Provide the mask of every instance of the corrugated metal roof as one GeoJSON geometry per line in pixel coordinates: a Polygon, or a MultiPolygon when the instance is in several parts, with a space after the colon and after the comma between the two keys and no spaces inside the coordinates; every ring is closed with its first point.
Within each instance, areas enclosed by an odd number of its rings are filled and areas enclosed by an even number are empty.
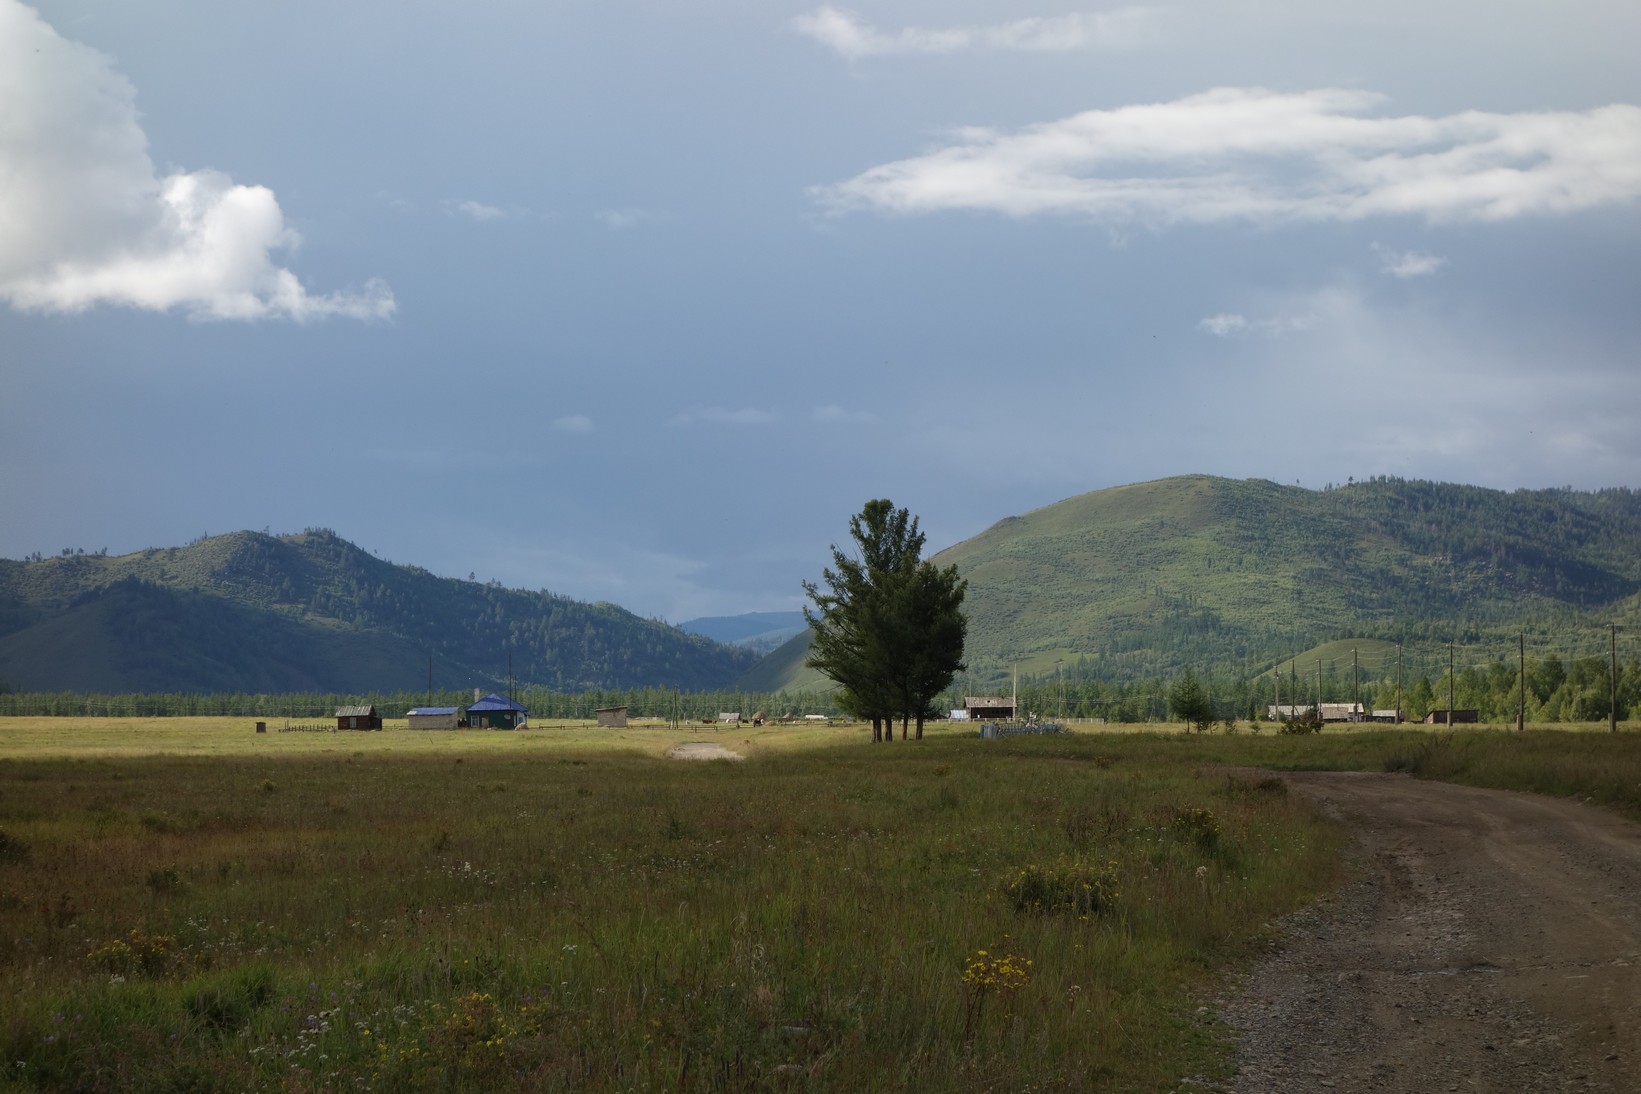
{"type": "Polygon", "coordinates": [[[407,712],[407,716],[446,716],[458,714],[458,707],[430,707],[412,709],[407,712]]]}
{"type": "Polygon", "coordinates": [[[375,710],[374,705],[351,705],[337,708],[335,717],[365,717],[374,716],[375,710]]]}
{"type": "Polygon", "coordinates": [[[468,708],[469,712],[511,711],[528,712],[526,708],[506,698],[494,693],[486,694],[480,701],[471,704],[468,708]]]}

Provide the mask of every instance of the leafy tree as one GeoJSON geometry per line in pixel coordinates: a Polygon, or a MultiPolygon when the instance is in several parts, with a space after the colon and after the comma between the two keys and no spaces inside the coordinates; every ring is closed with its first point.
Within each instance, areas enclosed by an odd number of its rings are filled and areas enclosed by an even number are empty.
{"type": "Polygon", "coordinates": [[[1205,732],[1214,720],[1214,710],[1211,697],[1196,678],[1193,671],[1187,667],[1182,677],[1173,684],[1168,695],[1170,710],[1198,732],[1205,732]]]}
{"type": "Polygon", "coordinates": [[[807,663],[840,685],[839,703],[847,713],[873,723],[874,741],[892,738],[894,717],[901,718],[903,740],[910,722],[915,719],[919,738],[933,701],[961,669],[967,622],[960,609],[967,588],[954,567],[940,568],[920,558],[924,540],[916,518],[886,499],[875,499],[850,519],[850,532],[860,556],[855,559],[833,544],[832,566],[823,570],[824,589],[816,581],[802,584],[814,607],[804,606],[804,615],[814,634],[807,663]]]}

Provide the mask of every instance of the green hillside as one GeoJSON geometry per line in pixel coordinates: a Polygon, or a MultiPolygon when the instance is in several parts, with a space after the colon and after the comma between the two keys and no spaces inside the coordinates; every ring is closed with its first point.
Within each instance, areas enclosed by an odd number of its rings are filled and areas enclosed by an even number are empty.
{"type": "Polygon", "coordinates": [[[76,555],[26,561],[0,561],[0,682],[15,689],[102,692],[153,691],[358,691],[426,688],[430,655],[438,687],[493,686],[506,680],[510,656],[516,680],[562,690],[655,686],[693,689],[725,686],[754,663],[754,656],[609,605],[434,576],[422,568],[386,563],[329,532],[321,530],[281,537],[245,532],[204,539],[185,548],[153,549],[116,557],[76,555]]]}
{"type": "MultiPolygon", "coordinates": [[[[1339,649],[1348,666],[1352,643],[1502,639],[1523,628],[1552,632],[1634,617],[1641,584],[1641,495],[1628,489],[1515,491],[1382,478],[1319,491],[1261,481],[1187,476],[1092,492],[1000,522],[934,557],[940,565],[954,564],[969,581],[969,675],[975,686],[1005,680],[1015,664],[1024,675],[1052,676],[1057,669],[1082,678],[1119,680],[1168,673],[1187,663],[1205,670],[1256,674],[1324,642],[1349,639],[1339,649]]],[[[759,686],[799,686],[802,638],[775,652],[755,671],[759,686]]]]}

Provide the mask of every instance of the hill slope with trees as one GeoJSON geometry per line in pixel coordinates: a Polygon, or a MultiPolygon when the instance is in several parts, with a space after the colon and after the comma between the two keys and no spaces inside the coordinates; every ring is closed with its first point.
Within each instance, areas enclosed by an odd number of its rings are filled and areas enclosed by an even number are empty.
{"type": "Polygon", "coordinates": [[[747,670],[756,656],[609,605],[435,576],[422,568],[385,562],[324,529],[283,537],[244,531],[203,539],[186,547],[152,549],[121,556],[74,554],[23,561],[0,560],[0,682],[17,689],[97,692],[170,691],[379,691],[426,688],[430,655],[437,687],[493,687],[507,681],[509,655],[516,680],[565,691],[652,686],[692,689],[722,687],[747,670]]]}
{"type": "MultiPolygon", "coordinates": [[[[1186,476],[1092,492],[999,522],[982,533],[933,556],[968,579],[968,678],[974,687],[996,686],[1018,665],[1022,673],[1076,678],[1118,680],[1165,675],[1191,664],[1204,673],[1255,674],[1320,643],[1343,637],[1403,642],[1511,642],[1521,629],[1547,635],[1635,619],[1641,584],[1641,494],[1628,489],[1500,491],[1468,486],[1379,478],[1318,491],[1263,481],[1186,476]]],[[[811,686],[799,637],[761,662],[742,682],[759,688],[811,686]]]]}

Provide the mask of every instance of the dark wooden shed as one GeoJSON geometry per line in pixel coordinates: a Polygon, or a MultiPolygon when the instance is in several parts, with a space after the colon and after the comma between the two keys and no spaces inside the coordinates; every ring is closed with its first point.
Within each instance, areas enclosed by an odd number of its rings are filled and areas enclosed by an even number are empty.
{"type": "Polygon", "coordinates": [[[382,730],[383,726],[382,720],[373,705],[355,705],[339,707],[336,712],[337,730],[382,730]]]}

